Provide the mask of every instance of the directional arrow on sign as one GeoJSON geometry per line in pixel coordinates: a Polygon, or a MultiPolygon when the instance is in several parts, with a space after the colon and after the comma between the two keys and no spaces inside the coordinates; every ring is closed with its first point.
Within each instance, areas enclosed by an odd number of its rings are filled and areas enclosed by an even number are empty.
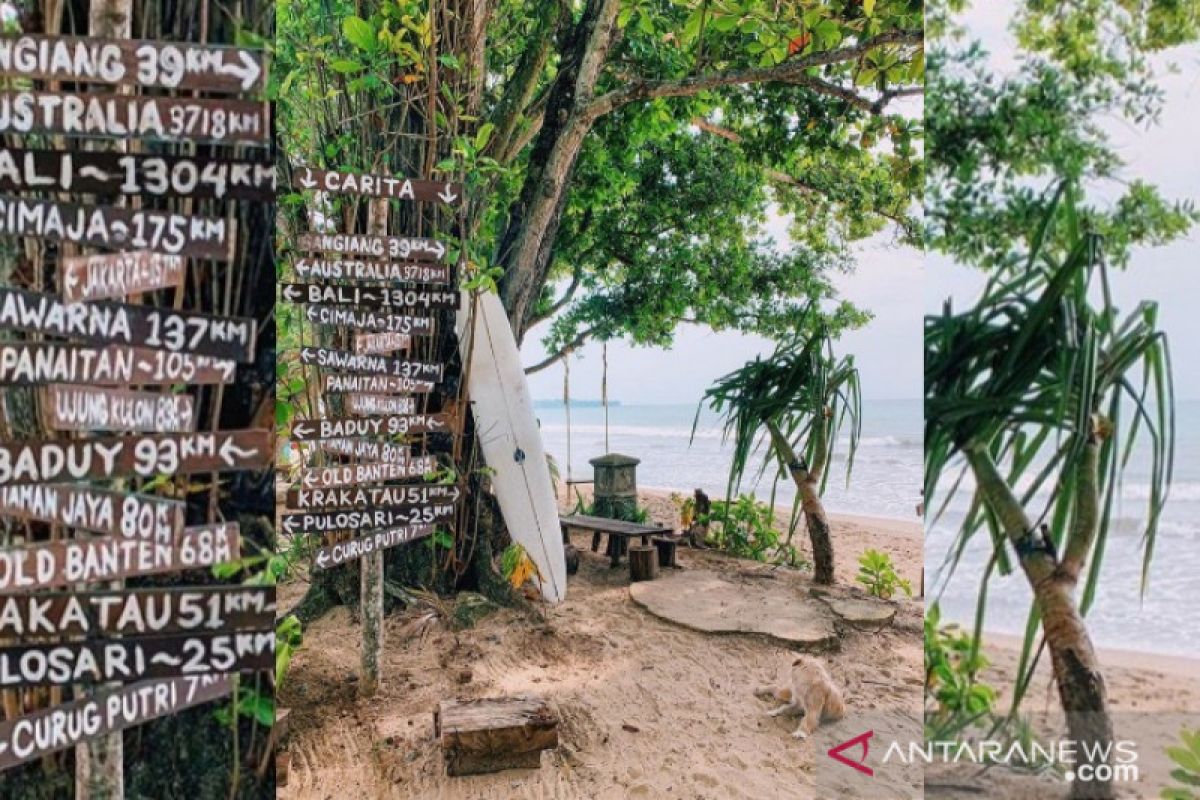
{"type": "Polygon", "coordinates": [[[282,291],[282,297],[290,302],[295,302],[304,295],[303,291],[295,284],[287,284],[282,291]]]}
{"type": "Polygon", "coordinates": [[[312,188],[317,186],[317,181],[313,178],[311,169],[305,167],[302,176],[298,179],[301,185],[305,188],[312,188]]]}
{"type": "Polygon", "coordinates": [[[227,438],[222,444],[220,450],[220,454],[223,461],[231,467],[236,465],[241,461],[255,457],[259,454],[259,449],[251,449],[247,450],[237,446],[233,438],[227,438]]]}
{"type": "Polygon", "coordinates": [[[294,426],[293,431],[294,435],[299,439],[304,439],[310,436],[316,429],[305,423],[298,423],[294,426]]]}
{"type": "Polygon", "coordinates": [[[232,63],[222,63],[219,70],[222,74],[231,75],[240,79],[242,91],[248,91],[259,79],[262,73],[261,68],[246,50],[238,52],[242,64],[232,63]]]}
{"type": "Polygon", "coordinates": [[[459,196],[453,193],[450,183],[446,183],[443,191],[438,194],[438,197],[446,203],[451,205],[459,196]]]}

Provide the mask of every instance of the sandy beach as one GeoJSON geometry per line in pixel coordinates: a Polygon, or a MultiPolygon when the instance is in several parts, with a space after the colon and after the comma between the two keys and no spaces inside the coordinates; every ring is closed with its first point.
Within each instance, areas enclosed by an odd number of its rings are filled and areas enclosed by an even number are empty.
{"type": "MultiPolygon", "coordinates": [[[[628,568],[615,570],[579,536],[574,543],[584,551],[579,574],[572,577],[567,601],[534,614],[506,609],[491,613],[471,628],[456,631],[420,609],[388,617],[383,686],[370,701],[357,698],[358,626],[347,608],[336,609],[310,626],[281,694],[281,704],[292,709],[290,738],[291,776],[280,798],[546,798],[614,800],[632,798],[824,798],[813,743],[792,740],[795,720],[766,718],[771,705],[752,696],[755,686],[773,682],[793,652],[762,635],[708,635],[656,618],[630,600],[628,568]],[[545,697],[560,719],[560,747],[543,755],[541,768],[449,779],[432,728],[432,711],[441,699],[531,693],[545,697]]],[[[920,716],[922,680],[921,603],[915,599],[901,602],[894,627],[848,638],[840,651],[822,656],[846,689],[851,719],[868,711],[920,716]]],[[[852,583],[857,555],[869,546],[892,551],[905,575],[915,581],[920,571],[920,528],[917,523],[842,517],[833,520],[839,583],[852,583]]],[[[707,551],[680,548],[679,561],[685,570],[705,569],[729,575],[765,566],[707,551]]],[[[641,499],[655,520],[670,525],[678,518],[668,492],[646,491],[641,499]]],[[[809,585],[806,573],[778,568],[770,581],[802,595],[809,585]]],[[[280,603],[285,609],[305,591],[303,580],[280,588],[280,603]]],[[[887,796],[915,797],[910,787],[892,787],[887,796]]]]}

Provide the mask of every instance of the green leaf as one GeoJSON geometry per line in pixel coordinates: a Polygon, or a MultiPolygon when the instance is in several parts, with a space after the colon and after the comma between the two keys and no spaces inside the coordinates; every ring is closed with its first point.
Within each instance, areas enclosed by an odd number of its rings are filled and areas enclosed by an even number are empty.
{"type": "Polygon", "coordinates": [[[364,51],[373,52],[377,45],[376,30],[372,24],[356,16],[351,16],[343,20],[343,32],[349,42],[364,51]]]}
{"type": "Polygon", "coordinates": [[[486,147],[492,136],[496,127],[494,123],[488,122],[481,126],[476,135],[474,141],[476,151],[481,151],[486,147]]]}
{"type": "Polygon", "coordinates": [[[365,66],[357,61],[349,59],[335,59],[329,64],[335,71],[341,74],[350,74],[362,70],[365,66]]]}
{"type": "Polygon", "coordinates": [[[862,6],[864,14],[868,17],[872,17],[874,13],[875,0],[863,0],[862,6]]]}

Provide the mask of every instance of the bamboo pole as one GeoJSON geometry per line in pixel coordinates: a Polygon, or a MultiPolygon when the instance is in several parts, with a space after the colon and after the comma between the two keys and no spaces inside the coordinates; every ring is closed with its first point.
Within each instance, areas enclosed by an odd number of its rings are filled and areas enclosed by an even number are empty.
{"type": "MultiPolygon", "coordinates": [[[[383,604],[384,564],[382,551],[377,550],[361,558],[360,589],[360,603],[362,626],[362,640],[360,694],[365,697],[373,696],[378,691],[380,663],[382,659],[384,641],[383,618],[383,604]]],[[[387,234],[388,198],[373,198],[370,203],[368,215],[368,234],[381,236],[387,234]]]]}

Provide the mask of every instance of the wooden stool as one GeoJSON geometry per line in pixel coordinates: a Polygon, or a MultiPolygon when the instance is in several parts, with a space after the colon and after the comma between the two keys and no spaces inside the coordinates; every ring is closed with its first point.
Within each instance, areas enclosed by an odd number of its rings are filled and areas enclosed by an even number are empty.
{"type": "Polygon", "coordinates": [[[580,562],[580,555],[578,549],[571,544],[567,544],[563,546],[567,572],[568,575],[574,575],[578,573],[580,562]]]}
{"type": "Polygon", "coordinates": [[[653,546],[633,546],[628,549],[631,580],[633,582],[652,580],[656,577],[658,563],[657,548],[653,546]]]}
{"type": "Polygon", "coordinates": [[[446,759],[448,775],[455,776],[478,774],[516,768],[537,769],[540,765],[541,751],[558,747],[558,721],[543,699],[534,697],[487,698],[467,701],[450,700],[441,702],[434,714],[435,737],[440,741],[446,759]]]}
{"type": "Polygon", "coordinates": [[[676,558],[677,546],[677,540],[672,537],[654,537],[652,541],[658,552],[658,566],[664,568],[677,568],[676,558]]]}

